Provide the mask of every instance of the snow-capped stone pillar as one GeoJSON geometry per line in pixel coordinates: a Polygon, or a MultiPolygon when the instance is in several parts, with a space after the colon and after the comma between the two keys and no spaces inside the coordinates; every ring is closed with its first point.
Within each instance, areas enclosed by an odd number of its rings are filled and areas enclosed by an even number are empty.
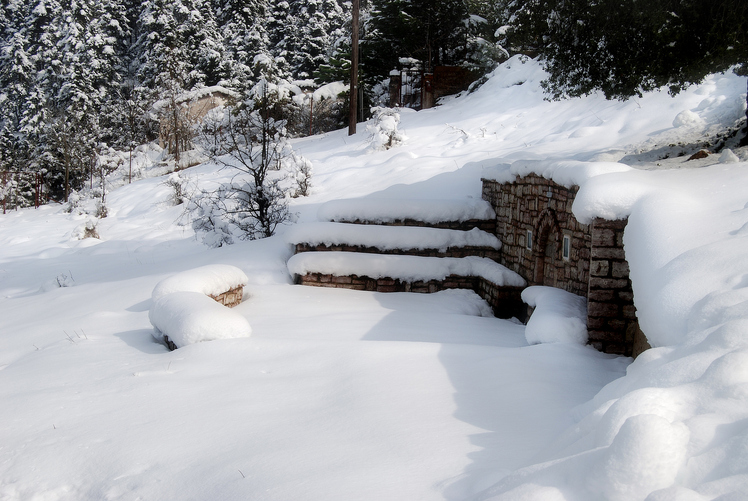
{"type": "Polygon", "coordinates": [[[634,339],[638,330],[638,326],[631,282],[629,276],[629,266],[626,260],[623,245],[623,233],[628,221],[622,219],[612,221],[596,218],[590,226],[591,240],[589,282],[587,297],[589,343],[596,348],[607,353],[615,353],[629,355],[633,354],[634,339]]]}

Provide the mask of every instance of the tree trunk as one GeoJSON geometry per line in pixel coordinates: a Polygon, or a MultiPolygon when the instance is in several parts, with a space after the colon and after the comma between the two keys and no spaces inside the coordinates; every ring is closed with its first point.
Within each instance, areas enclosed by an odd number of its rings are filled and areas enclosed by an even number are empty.
{"type": "MultiPolygon", "coordinates": [[[[739,144],[741,147],[748,146],[748,92],[746,95],[746,125],[744,129],[743,130],[743,136],[739,144]]],[[[747,81],[747,92],[748,90],[748,79],[747,81]]]]}

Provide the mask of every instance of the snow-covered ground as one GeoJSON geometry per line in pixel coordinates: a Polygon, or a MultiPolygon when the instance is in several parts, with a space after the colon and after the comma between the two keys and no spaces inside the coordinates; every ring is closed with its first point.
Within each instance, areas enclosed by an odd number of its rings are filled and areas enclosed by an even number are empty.
{"type": "MultiPolygon", "coordinates": [[[[215,249],[202,245],[189,226],[179,225],[182,207],[169,205],[171,190],[160,178],[139,179],[108,194],[109,217],[97,223],[101,239],[76,239],[89,217],[53,206],[7,213],[0,223],[0,500],[240,500],[427,500],[432,499],[669,500],[744,499],[748,492],[748,160],[745,150],[685,163],[702,139],[735,124],[745,113],[745,81],[731,74],[716,75],[672,99],[663,91],[621,103],[595,96],[560,102],[543,101],[538,64],[513,58],[477,92],[418,113],[403,110],[400,125],[409,140],[402,146],[372,154],[362,134],[350,137],[341,131],[295,141],[294,148],[313,162],[312,195],[292,201],[300,225],[315,221],[320,204],[337,199],[422,199],[457,200],[480,199],[480,176],[539,170],[562,183],[582,183],[575,210],[581,220],[598,214],[630,216],[625,242],[641,326],[655,347],[633,362],[574,343],[527,344],[524,325],[491,317],[485,303],[469,291],[447,291],[431,295],[363,292],[292,286],[286,263],[292,252],[282,227],[277,237],[215,249]],[[236,266],[248,276],[244,302],[234,310],[251,324],[251,337],[195,343],[171,352],[155,340],[148,316],[156,284],[178,273],[214,263],[236,266]]],[[[212,182],[231,175],[207,163],[181,173],[193,182],[212,182]]],[[[561,332],[533,333],[533,340],[559,340],[561,332]]]]}

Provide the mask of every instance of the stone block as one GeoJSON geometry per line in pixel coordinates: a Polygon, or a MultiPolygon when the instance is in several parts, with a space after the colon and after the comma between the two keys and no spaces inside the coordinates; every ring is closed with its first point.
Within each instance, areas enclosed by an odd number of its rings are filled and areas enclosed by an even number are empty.
{"type": "Polygon", "coordinates": [[[628,262],[624,261],[617,261],[612,263],[612,276],[615,278],[629,278],[629,267],[628,262]]]}
{"type": "Polygon", "coordinates": [[[616,232],[610,229],[602,229],[594,228],[591,237],[592,247],[616,247],[616,232]]]}
{"type": "Polygon", "coordinates": [[[622,311],[624,318],[631,320],[633,320],[637,319],[636,312],[636,308],[632,303],[631,305],[627,305],[623,306],[622,311]]]}
{"type": "Polygon", "coordinates": [[[615,332],[603,329],[601,330],[592,329],[588,331],[589,341],[601,341],[607,345],[607,343],[616,342],[622,342],[625,335],[624,333],[615,332]]]}
{"type": "Polygon", "coordinates": [[[588,301],[588,317],[595,317],[614,318],[619,316],[620,312],[619,306],[614,303],[600,303],[602,302],[588,301]]]}
{"type": "Polygon", "coordinates": [[[603,289],[596,289],[588,291],[587,296],[589,301],[602,302],[610,302],[615,300],[616,296],[615,292],[611,290],[603,289]]]}
{"type": "Polygon", "coordinates": [[[628,323],[627,321],[622,319],[615,318],[613,319],[609,319],[607,322],[608,329],[617,332],[621,332],[625,334],[628,323]]]}
{"type": "Polygon", "coordinates": [[[626,289],[629,285],[629,281],[626,279],[614,279],[608,278],[590,277],[590,289],[626,289]]]}
{"type": "Polygon", "coordinates": [[[607,260],[593,259],[590,263],[590,268],[589,272],[591,276],[602,277],[608,277],[610,273],[610,262],[607,260]]]}
{"type": "Polygon", "coordinates": [[[397,292],[397,287],[394,285],[377,285],[376,291],[379,292],[397,292]]]}
{"type": "Polygon", "coordinates": [[[606,323],[605,319],[601,318],[596,318],[588,317],[587,322],[587,326],[588,330],[600,330],[604,328],[606,323]]]}
{"type": "Polygon", "coordinates": [[[629,290],[626,290],[622,291],[618,291],[617,294],[618,299],[623,302],[629,303],[633,302],[634,298],[633,292],[629,290]]]}

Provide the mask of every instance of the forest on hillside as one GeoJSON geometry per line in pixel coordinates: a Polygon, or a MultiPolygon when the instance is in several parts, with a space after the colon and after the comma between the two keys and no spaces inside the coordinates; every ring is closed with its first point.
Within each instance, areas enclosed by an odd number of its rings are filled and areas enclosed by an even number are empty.
{"type": "MultiPolygon", "coordinates": [[[[112,147],[124,152],[158,137],[159,117],[153,105],[166,100],[177,106],[177,96],[206,87],[221,86],[236,94],[238,106],[256,107],[259,84],[265,108],[269,107],[291,136],[311,133],[302,108],[283,88],[307,92],[329,82],[349,81],[351,54],[351,0],[62,0],[2,0],[0,18],[0,171],[42,173],[46,196],[62,201],[96,171],[104,173],[106,152],[112,147]]],[[[720,0],[708,3],[695,0],[622,1],[460,0],[361,0],[359,87],[363,90],[364,112],[383,101],[388,75],[405,57],[426,72],[439,65],[465,66],[478,81],[509,56],[519,52],[541,57],[549,74],[545,87],[551,97],[579,96],[601,89],[609,98],[624,98],[665,85],[674,93],[715,71],[723,71],[746,62],[746,3],[736,0],[720,0]]],[[[327,130],[345,126],[348,114],[345,93],[318,109],[327,130]]]]}

